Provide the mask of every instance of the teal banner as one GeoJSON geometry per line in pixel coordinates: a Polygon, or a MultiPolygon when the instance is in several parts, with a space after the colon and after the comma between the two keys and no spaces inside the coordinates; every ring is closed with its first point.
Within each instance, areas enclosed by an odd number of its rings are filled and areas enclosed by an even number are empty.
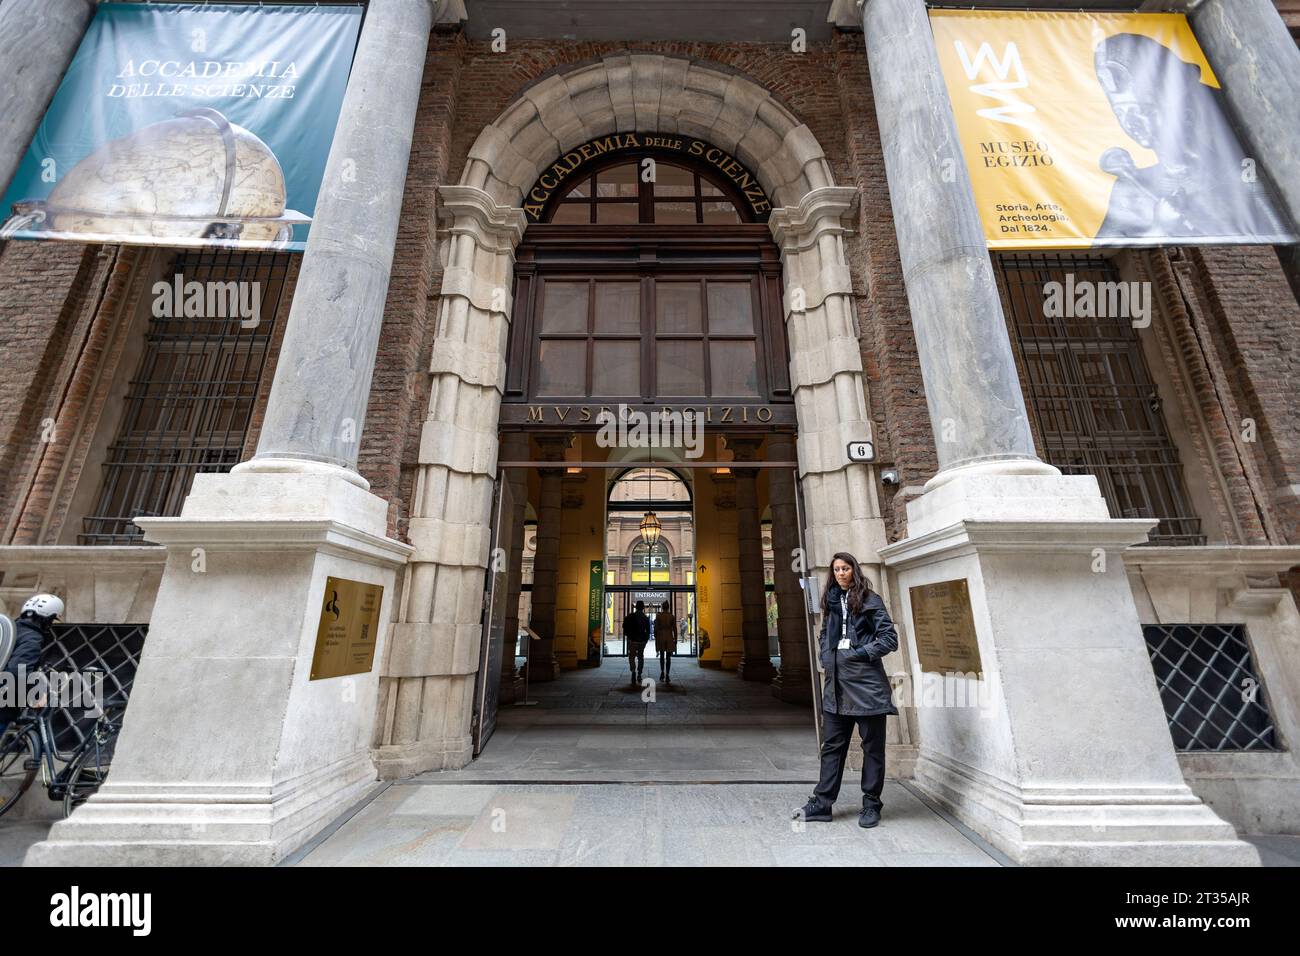
{"type": "Polygon", "coordinates": [[[362,18],[361,6],[101,3],[0,206],[1,237],[175,246],[302,250],[305,244],[346,86],[362,18]]]}

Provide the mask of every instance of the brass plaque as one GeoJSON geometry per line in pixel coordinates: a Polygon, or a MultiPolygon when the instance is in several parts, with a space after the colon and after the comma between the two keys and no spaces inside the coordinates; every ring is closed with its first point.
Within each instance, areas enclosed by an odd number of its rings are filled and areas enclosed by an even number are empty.
{"type": "Polygon", "coordinates": [[[369,672],[373,666],[384,586],[330,576],[326,580],[310,677],[315,680],[369,672]]]}
{"type": "Polygon", "coordinates": [[[922,672],[982,672],[982,668],[966,578],[914,587],[909,590],[915,639],[922,672]]]}

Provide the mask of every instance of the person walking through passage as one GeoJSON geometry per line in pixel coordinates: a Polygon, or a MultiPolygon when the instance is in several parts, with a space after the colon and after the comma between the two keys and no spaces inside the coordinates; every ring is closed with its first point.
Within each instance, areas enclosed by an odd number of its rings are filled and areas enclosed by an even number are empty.
{"type": "Polygon", "coordinates": [[[819,637],[820,658],[823,670],[823,739],[820,778],[813,795],[793,816],[807,821],[830,822],[834,800],[838,797],[854,724],[859,728],[864,756],[861,781],[863,805],[858,824],[867,829],[879,824],[885,771],[885,716],[898,714],[881,658],[898,648],[896,630],[880,596],[871,590],[855,556],[842,552],[834,555],[821,600],[822,625],[819,637]]]}
{"type": "Polygon", "coordinates": [[[675,654],[677,635],[676,618],[672,615],[669,602],[663,602],[660,611],[655,617],[653,626],[656,649],[658,655],[660,672],[660,680],[667,684],[671,684],[670,668],[672,656],[675,654]]]}
{"type": "Polygon", "coordinates": [[[623,623],[623,631],[627,647],[633,687],[639,685],[642,678],[645,648],[650,638],[650,620],[644,612],[644,602],[636,601],[634,610],[625,617],[623,623]]]}

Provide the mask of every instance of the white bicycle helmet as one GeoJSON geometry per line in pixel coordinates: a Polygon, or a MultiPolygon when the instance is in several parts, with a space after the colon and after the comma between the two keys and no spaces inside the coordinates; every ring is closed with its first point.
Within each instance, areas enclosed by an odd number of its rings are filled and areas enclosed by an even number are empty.
{"type": "Polygon", "coordinates": [[[49,619],[61,617],[65,611],[64,602],[58,597],[52,594],[45,593],[35,595],[27,600],[21,609],[21,613],[32,612],[39,616],[49,619]]]}

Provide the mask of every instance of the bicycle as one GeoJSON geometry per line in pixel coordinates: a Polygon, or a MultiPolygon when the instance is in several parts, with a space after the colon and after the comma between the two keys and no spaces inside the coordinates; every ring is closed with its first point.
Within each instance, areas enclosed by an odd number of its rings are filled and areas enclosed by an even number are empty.
{"type": "MultiPolygon", "coordinates": [[[[0,817],[13,807],[30,788],[39,769],[50,800],[63,800],[64,817],[68,816],[102,785],[108,773],[126,702],[124,698],[117,696],[105,700],[102,712],[80,743],[67,754],[57,750],[48,711],[42,706],[25,709],[11,724],[0,743],[0,817]],[[60,771],[55,768],[56,760],[64,765],[60,771]]],[[[92,673],[91,668],[81,673],[92,673]]]]}

